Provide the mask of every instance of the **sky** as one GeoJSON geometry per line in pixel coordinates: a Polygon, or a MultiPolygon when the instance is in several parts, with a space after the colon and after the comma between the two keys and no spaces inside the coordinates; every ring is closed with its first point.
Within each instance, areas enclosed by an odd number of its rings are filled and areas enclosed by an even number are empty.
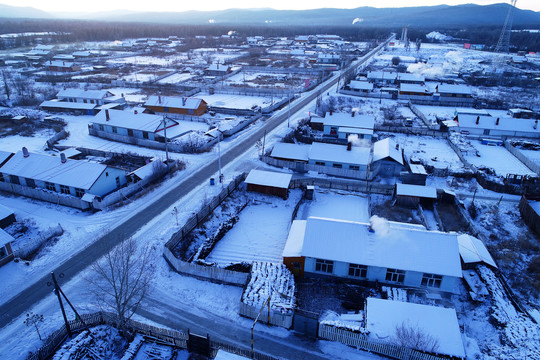
{"type": "MultiPolygon", "coordinates": [[[[494,1],[486,0],[447,0],[443,1],[425,0],[378,0],[375,5],[373,0],[335,0],[330,2],[326,0],[273,0],[272,2],[247,0],[209,0],[200,2],[180,0],[159,0],[147,1],[117,0],[113,1],[107,0],[80,1],[66,0],[0,0],[0,3],[15,6],[28,6],[50,12],[93,12],[125,9],[135,11],[169,11],[206,10],[220,10],[234,8],[256,8],[271,7],[275,9],[308,9],[329,7],[338,8],[354,8],[364,6],[389,7],[418,6],[436,5],[441,4],[454,5],[468,3],[474,3],[482,5],[505,2],[509,3],[510,1],[499,0],[494,1]]],[[[540,11],[540,0],[520,0],[517,4],[517,8],[540,11]]]]}

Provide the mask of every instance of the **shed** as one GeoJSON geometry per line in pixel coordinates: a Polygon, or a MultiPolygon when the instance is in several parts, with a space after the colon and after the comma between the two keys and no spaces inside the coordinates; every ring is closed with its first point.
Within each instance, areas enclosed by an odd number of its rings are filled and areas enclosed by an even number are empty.
{"type": "Polygon", "coordinates": [[[458,236],[459,251],[462,263],[462,267],[465,269],[470,268],[477,264],[485,264],[495,268],[498,268],[494,260],[487,249],[485,245],[481,240],[467,234],[463,234],[458,236]]]}
{"type": "Polygon", "coordinates": [[[285,199],[288,198],[288,190],[292,175],[290,174],[281,173],[259,170],[254,169],[250,171],[245,181],[247,185],[247,190],[266,194],[279,196],[285,199]]]}
{"type": "Polygon", "coordinates": [[[16,221],[16,219],[13,211],[5,206],[0,204],[0,228],[4,229],[16,221]]]}
{"type": "Polygon", "coordinates": [[[384,177],[391,177],[398,176],[404,167],[403,156],[398,144],[389,138],[387,138],[382,140],[375,142],[373,146],[373,166],[372,166],[374,174],[384,177]]]}
{"type": "Polygon", "coordinates": [[[271,157],[282,160],[290,161],[294,161],[298,162],[307,163],[309,159],[310,146],[308,145],[295,144],[283,143],[279,143],[274,146],[271,153],[271,157]]]}
{"type": "Polygon", "coordinates": [[[294,276],[298,276],[303,277],[304,275],[305,257],[302,256],[302,249],[304,241],[304,237],[307,221],[308,220],[294,220],[290,228],[288,237],[282,254],[283,258],[283,264],[287,266],[288,269],[290,269],[294,276]]]}
{"type": "Polygon", "coordinates": [[[423,165],[419,164],[409,164],[410,172],[402,172],[400,175],[403,184],[408,184],[419,185],[424,186],[426,183],[427,173],[423,165]]]}
{"type": "Polygon", "coordinates": [[[401,184],[397,183],[396,186],[396,200],[399,205],[414,207],[418,206],[419,203],[426,204],[432,204],[433,201],[437,199],[437,192],[436,188],[426,186],[407,184],[401,184]]]}
{"type": "Polygon", "coordinates": [[[4,265],[10,261],[14,258],[13,250],[11,245],[14,239],[11,235],[8,234],[5,230],[1,229],[0,230],[0,266],[4,265]]]}

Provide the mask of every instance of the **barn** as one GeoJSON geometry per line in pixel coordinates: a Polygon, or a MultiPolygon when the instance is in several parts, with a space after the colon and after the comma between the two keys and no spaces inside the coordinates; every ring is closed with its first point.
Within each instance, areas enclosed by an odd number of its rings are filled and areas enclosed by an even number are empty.
{"type": "Polygon", "coordinates": [[[397,183],[396,186],[395,192],[397,204],[404,206],[411,207],[416,207],[420,204],[425,205],[429,205],[433,203],[437,198],[437,192],[436,188],[426,186],[407,184],[401,184],[397,183]]]}
{"type": "Polygon", "coordinates": [[[271,195],[279,196],[284,199],[288,199],[288,190],[292,175],[288,174],[273,172],[258,170],[251,170],[245,181],[247,185],[247,190],[271,195]]]}
{"type": "Polygon", "coordinates": [[[0,266],[1,266],[7,263],[12,260],[14,256],[11,244],[13,242],[14,238],[5,231],[2,229],[0,229],[0,266]]]}

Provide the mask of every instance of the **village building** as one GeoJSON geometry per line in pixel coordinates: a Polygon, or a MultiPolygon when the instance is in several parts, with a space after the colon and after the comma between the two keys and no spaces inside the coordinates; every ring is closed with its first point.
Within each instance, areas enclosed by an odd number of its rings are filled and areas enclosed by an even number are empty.
{"type": "Polygon", "coordinates": [[[228,65],[218,64],[211,64],[209,67],[204,70],[205,75],[208,76],[215,76],[222,77],[227,75],[231,73],[232,72],[232,68],[228,65]]]}
{"type": "Polygon", "coordinates": [[[400,99],[415,99],[413,97],[421,97],[424,99],[428,97],[432,97],[432,92],[423,85],[417,84],[401,83],[399,90],[399,95],[400,99]]]}
{"type": "Polygon", "coordinates": [[[345,143],[350,135],[356,135],[360,139],[365,139],[369,140],[373,137],[375,119],[373,116],[369,115],[356,114],[355,112],[349,113],[335,113],[331,111],[322,118],[312,117],[310,123],[311,127],[315,130],[322,130],[324,136],[342,139],[345,143]]]}
{"type": "Polygon", "coordinates": [[[474,103],[474,99],[472,95],[471,89],[466,85],[456,84],[448,84],[444,83],[436,86],[433,96],[435,101],[436,100],[443,102],[458,104],[461,106],[472,106],[474,103]]]}
{"type": "Polygon", "coordinates": [[[367,94],[372,92],[373,90],[373,84],[369,82],[365,81],[352,80],[345,88],[345,90],[348,90],[361,93],[365,93],[367,94]]]}
{"type": "Polygon", "coordinates": [[[22,188],[30,189],[34,191],[25,191],[25,195],[32,197],[35,191],[43,191],[81,198],[88,196],[101,198],[127,184],[126,172],[121,169],[88,161],[68,159],[64,156],[59,157],[34,153],[30,153],[24,147],[23,150],[16,153],[0,168],[0,189],[9,192],[21,193],[22,188]]]}
{"type": "Polygon", "coordinates": [[[16,221],[16,219],[13,211],[5,206],[0,204],[0,228],[4,229],[16,221]]]}
{"type": "Polygon", "coordinates": [[[459,250],[463,269],[474,269],[476,265],[486,265],[492,268],[498,268],[494,260],[483,242],[479,239],[470,235],[466,234],[462,234],[458,236],[459,250]]]}
{"type": "Polygon", "coordinates": [[[203,99],[180,97],[172,97],[157,95],[159,96],[150,96],[144,105],[149,110],[154,113],[160,114],[165,114],[169,116],[201,116],[207,111],[207,104],[203,99]]]}
{"type": "Polygon", "coordinates": [[[346,146],[314,142],[311,146],[308,163],[311,165],[315,165],[340,169],[344,169],[360,171],[366,171],[371,159],[371,151],[370,147],[360,146],[351,146],[350,144],[346,146]]]}
{"type": "Polygon", "coordinates": [[[390,222],[380,218],[374,219],[369,223],[312,217],[305,220],[295,220],[291,228],[283,256],[283,263],[292,271],[305,276],[324,277],[336,277],[354,281],[377,282],[391,285],[417,288],[439,292],[456,293],[462,276],[462,271],[458,246],[457,234],[429,231],[420,225],[390,222]]]}
{"type": "Polygon", "coordinates": [[[334,64],[339,65],[341,61],[340,57],[338,54],[334,54],[320,53],[317,57],[317,63],[324,64],[334,64]]]}
{"type": "Polygon", "coordinates": [[[288,191],[292,175],[290,174],[281,173],[259,170],[255,169],[250,171],[245,181],[247,185],[247,190],[281,197],[284,199],[288,199],[288,191]]]}
{"type": "Polygon", "coordinates": [[[369,71],[367,74],[367,78],[369,82],[386,85],[390,85],[395,83],[397,75],[396,74],[398,73],[394,73],[382,71],[369,71]]]}
{"type": "Polygon", "coordinates": [[[276,143],[273,148],[270,156],[278,160],[291,161],[302,163],[308,163],[311,146],[307,145],[287,143],[276,143]]]}
{"type": "Polygon", "coordinates": [[[420,204],[424,206],[431,206],[436,199],[437,201],[437,192],[436,188],[421,185],[405,184],[397,183],[395,190],[396,203],[402,206],[410,207],[415,208],[420,204]]]}
{"type": "Polygon", "coordinates": [[[507,117],[497,117],[477,115],[458,114],[455,119],[458,123],[457,127],[461,133],[465,134],[485,136],[504,138],[507,137],[517,137],[540,138],[540,128],[538,119],[518,119],[507,117]]]}
{"type": "Polygon", "coordinates": [[[384,177],[392,177],[400,175],[404,168],[404,161],[402,151],[399,147],[399,145],[389,138],[388,138],[375,142],[373,146],[372,170],[374,174],[384,177]]]}
{"type": "Polygon", "coordinates": [[[81,70],[80,66],[72,62],[59,60],[52,60],[47,62],[46,61],[45,66],[47,71],[56,72],[66,72],[64,73],[72,72],[76,72],[81,70]]]}
{"type": "Polygon", "coordinates": [[[126,99],[122,96],[117,96],[106,90],[86,90],[75,88],[67,88],[58,92],[57,99],[42,102],[39,106],[43,109],[49,111],[76,112],[80,112],[87,115],[94,115],[102,109],[118,109],[123,108],[126,104],[126,99]]]}
{"type": "Polygon", "coordinates": [[[14,257],[12,246],[12,242],[14,241],[14,238],[4,230],[0,228],[0,266],[2,266],[11,261],[14,257]]]}

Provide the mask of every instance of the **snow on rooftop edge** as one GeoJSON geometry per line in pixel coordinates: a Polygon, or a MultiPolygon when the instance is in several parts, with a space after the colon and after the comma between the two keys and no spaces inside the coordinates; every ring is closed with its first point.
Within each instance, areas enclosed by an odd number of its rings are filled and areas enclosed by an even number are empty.
{"type": "Polygon", "coordinates": [[[275,187],[280,188],[288,188],[293,174],[289,174],[274,172],[266,171],[254,169],[250,171],[245,181],[246,184],[251,184],[258,185],[275,187]]]}

